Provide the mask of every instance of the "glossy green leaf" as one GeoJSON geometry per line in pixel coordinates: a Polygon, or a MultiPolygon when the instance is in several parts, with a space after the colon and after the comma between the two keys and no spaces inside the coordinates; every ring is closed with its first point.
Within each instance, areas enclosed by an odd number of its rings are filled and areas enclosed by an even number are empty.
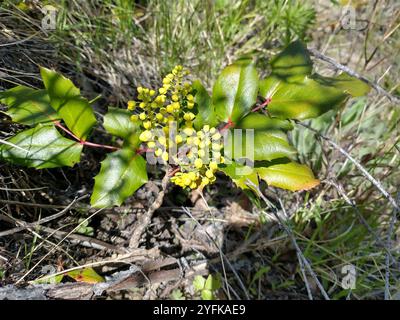
{"type": "Polygon", "coordinates": [[[119,206],[126,198],[130,196],[141,186],[148,181],[145,160],[131,148],[125,148],[115,152],[109,153],[106,158],[101,164],[101,168],[99,173],[95,178],[95,183],[91,201],[92,206],[102,208],[116,205],[119,206]]]}
{"type": "Polygon", "coordinates": [[[39,124],[34,128],[27,130],[21,132],[7,141],[19,147],[17,148],[7,145],[0,145],[0,158],[16,164],[39,169],[67,166],[72,166],[80,160],[80,156],[82,149],[82,145],[69,139],[63,137],[53,125],[45,125],[39,124]]]}
{"type": "Polygon", "coordinates": [[[92,108],[87,100],[80,96],[80,90],[74,86],[74,84],[68,79],[54,71],[42,67],[40,70],[43,81],[50,98],[51,106],[54,108],[70,130],[79,138],[86,139],[92,128],[97,123],[92,108]]]}
{"type": "Polygon", "coordinates": [[[290,121],[277,118],[273,118],[263,114],[257,113],[252,113],[242,118],[234,128],[248,129],[261,130],[282,130],[286,131],[293,130],[294,126],[290,121]]]}
{"type": "Polygon", "coordinates": [[[231,164],[220,165],[219,170],[226,174],[226,175],[232,179],[236,186],[242,189],[253,189],[253,186],[248,186],[247,181],[248,179],[257,186],[259,185],[258,180],[257,172],[253,168],[242,163],[237,162],[233,161],[231,164]]]}
{"type": "Polygon", "coordinates": [[[199,275],[196,275],[193,281],[194,290],[199,291],[203,290],[205,286],[206,280],[203,276],[199,275]]]}
{"type": "Polygon", "coordinates": [[[345,73],[341,73],[341,74],[335,77],[325,77],[318,75],[313,75],[314,79],[322,84],[329,86],[332,86],[354,97],[358,97],[367,95],[370,90],[371,89],[369,85],[362,81],[345,73]]]}
{"type": "Polygon", "coordinates": [[[297,152],[295,148],[289,144],[286,133],[279,130],[256,130],[252,131],[248,129],[246,130],[242,130],[242,135],[237,135],[240,133],[240,129],[230,130],[231,134],[227,137],[224,153],[228,158],[237,159],[246,158],[252,160],[270,160],[287,157],[288,158],[293,158],[297,152]]]}
{"type": "Polygon", "coordinates": [[[272,164],[266,167],[259,167],[255,169],[258,173],[259,177],[267,182],[268,185],[273,186],[292,191],[307,190],[317,186],[320,182],[314,177],[313,173],[310,168],[305,165],[302,165],[295,162],[288,162],[286,163],[280,163],[272,164]]]}
{"type": "Polygon", "coordinates": [[[215,127],[218,123],[215,112],[214,107],[212,104],[211,98],[206,90],[199,80],[193,81],[192,87],[196,92],[194,98],[198,108],[198,114],[197,114],[193,124],[194,124],[195,129],[200,130],[203,126],[207,124],[211,126],[211,127],[215,127]]]}
{"type": "Polygon", "coordinates": [[[206,283],[205,281],[204,289],[212,291],[215,291],[221,288],[221,278],[219,274],[213,275],[210,274],[207,278],[206,283]]]}
{"type": "Polygon", "coordinates": [[[258,90],[258,74],[251,60],[247,59],[241,59],[225,68],[218,77],[214,86],[212,100],[218,120],[226,122],[230,120],[235,123],[243,116],[248,113],[256,102],[258,90]]]}
{"type": "Polygon", "coordinates": [[[311,74],[313,65],[310,56],[306,47],[301,41],[295,41],[287,46],[286,48],[277,55],[271,59],[270,64],[272,69],[272,73],[275,77],[279,78],[284,81],[290,81],[291,79],[295,79],[302,78],[307,75],[311,74]]]}
{"type": "Polygon", "coordinates": [[[24,86],[17,86],[9,90],[0,93],[0,102],[8,106],[8,110],[4,112],[6,114],[11,117],[12,121],[27,125],[35,125],[39,123],[44,123],[59,119],[59,117],[50,104],[50,100],[46,90],[37,90],[24,86]]]}
{"type": "Polygon", "coordinates": [[[64,274],[60,274],[58,275],[54,275],[56,276],[51,275],[45,276],[40,278],[33,281],[31,282],[34,284],[57,284],[61,282],[64,277],[64,274]]]}
{"type": "Polygon", "coordinates": [[[90,267],[85,268],[77,270],[72,270],[66,273],[69,277],[73,278],[75,281],[93,284],[103,282],[105,281],[105,279],[97,273],[96,273],[94,269],[90,267]]]}
{"type": "Polygon", "coordinates": [[[267,109],[270,115],[285,119],[297,119],[299,120],[316,117],[342,104],[348,96],[346,93],[332,86],[326,85],[307,76],[302,80],[291,82],[292,83],[285,82],[273,76],[271,76],[260,82],[260,94],[266,98],[271,98],[271,101],[268,105],[267,109]]]}
{"type": "Polygon", "coordinates": [[[104,128],[111,134],[122,138],[132,146],[135,147],[140,144],[139,135],[139,125],[136,125],[130,118],[132,113],[125,109],[109,107],[107,113],[104,117],[104,128]]]}

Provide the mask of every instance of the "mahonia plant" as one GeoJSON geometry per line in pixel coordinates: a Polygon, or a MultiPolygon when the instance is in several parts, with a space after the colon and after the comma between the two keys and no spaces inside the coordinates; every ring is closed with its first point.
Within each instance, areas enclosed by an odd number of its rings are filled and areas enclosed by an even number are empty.
{"type": "Polygon", "coordinates": [[[105,148],[108,152],[95,179],[91,202],[93,207],[106,207],[120,204],[148,181],[146,164],[166,166],[172,182],[185,189],[201,189],[216,180],[216,174],[219,170],[232,179],[238,187],[251,190],[258,186],[260,179],[266,181],[267,185],[294,191],[306,190],[320,184],[308,166],[295,162],[297,151],[289,142],[287,133],[295,127],[293,121],[314,118],[332,109],[340,107],[348,98],[365,95],[370,89],[366,84],[344,73],[334,77],[325,77],[312,72],[312,62],[305,46],[296,40],[270,60],[271,72],[267,78],[261,80],[251,58],[245,57],[226,67],[217,78],[211,96],[198,80],[192,81],[188,70],[178,65],[164,78],[162,87],[157,90],[138,87],[136,99],[128,102],[127,109],[110,107],[103,120],[103,126],[110,135],[123,139],[120,146],[110,146],[93,143],[87,140],[97,122],[90,102],[80,95],[80,91],[70,80],[52,70],[40,68],[45,89],[35,90],[21,85],[0,93],[0,102],[8,107],[5,113],[15,122],[31,127],[15,135],[0,145],[0,159],[20,165],[39,169],[72,166],[79,162],[83,147],[105,148]]]}

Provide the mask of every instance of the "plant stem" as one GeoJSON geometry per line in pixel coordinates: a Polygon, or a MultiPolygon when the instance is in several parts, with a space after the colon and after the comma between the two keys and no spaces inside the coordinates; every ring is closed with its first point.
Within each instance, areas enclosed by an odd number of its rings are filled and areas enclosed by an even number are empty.
{"type": "Polygon", "coordinates": [[[62,125],[61,125],[59,121],[54,121],[55,126],[59,128],[65,132],[80,143],[81,144],[89,147],[102,148],[112,150],[119,150],[120,148],[112,146],[94,143],[83,140],[78,137],[73,133],[62,125]]]}

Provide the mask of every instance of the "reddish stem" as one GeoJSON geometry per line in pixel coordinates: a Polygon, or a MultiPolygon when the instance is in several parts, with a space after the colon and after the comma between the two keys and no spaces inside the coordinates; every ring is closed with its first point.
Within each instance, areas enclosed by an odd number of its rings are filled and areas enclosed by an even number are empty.
{"type": "Polygon", "coordinates": [[[172,170],[167,174],[172,177],[173,176],[178,172],[180,171],[180,170],[179,166],[178,168],[176,168],[172,170]]]}
{"type": "Polygon", "coordinates": [[[227,124],[219,130],[221,131],[219,132],[223,132],[228,129],[232,127],[234,127],[234,123],[232,122],[230,118],[229,117],[227,124]]]}
{"type": "Polygon", "coordinates": [[[148,148],[138,148],[136,151],[137,154],[142,154],[148,152],[152,152],[155,150],[148,148]]]}
{"type": "Polygon", "coordinates": [[[65,132],[76,140],[81,144],[90,147],[94,147],[107,149],[112,150],[119,150],[119,148],[117,147],[106,145],[94,143],[83,140],[78,137],[68,129],[61,125],[59,121],[54,121],[55,126],[56,126],[65,132]]]}
{"type": "Polygon", "coordinates": [[[265,101],[264,101],[259,105],[252,109],[251,112],[255,112],[259,110],[264,108],[265,106],[266,108],[271,101],[271,98],[266,98],[265,101]]]}

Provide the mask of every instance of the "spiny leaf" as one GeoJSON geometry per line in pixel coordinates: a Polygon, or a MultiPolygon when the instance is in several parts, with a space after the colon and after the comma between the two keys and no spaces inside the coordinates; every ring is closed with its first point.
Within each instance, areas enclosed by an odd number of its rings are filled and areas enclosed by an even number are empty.
{"type": "Polygon", "coordinates": [[[242,189],[255,189],[251,186],[247,186],[247,179],[248,179],[257,186],[259,185],[258,180],[257,172],[251,167],[239,162],[232,161],[232,163],[221,165],[218,169],[224,173],[232,179],[236,186],[242,189]]]}
{"type": "Polygon", "coordinates": [[[260,178],[266,181],[268,185],[273,186],[292,191],[307,190],[312,188],[316,186],[320,183],[314,176],[310,168],[305,165],[302,165],[295,162],[289,162],[285,163],[281,163],[271,164],[266,167],[261,167],[255,168],[260,178]]]}
{"type": "Polygon", "coordinates": [[[289,144],[286,133],[279,130],[254,130],[248,129],[244,130],[238,129],[229,131],[231,134],[227,136],[224,152],[226,156],[232,159],[237,159],[246,158],[252,160],[273,160],[273,159],[286,157],[291,158],[295,156],[297,152],[295,148],[289,144]]]}
{"type": "Polygon", "coordinates": [[[34,125],[41,123],[53,121],[59,119],[59,117],[50,104],[50,100],[46,90],[37,90],[21,85],[0,93],[0,102],[10,107],[4,113],[11,117],[12,121],[27,125],[34,125]]]}
{"type": "Polygon", "coordinates": [[[74,84],[68,79],[54,71],[41,67],[40,70],[43,81],[50,98],[51,106],[56,110],[58,114],[63,120],[69,129],[80,139],[86,139],[92,128],[96,123],[96,119],[89,103],[86,99],[80,96],[80,90],[74,86],[74,84]]]}
{"type": "Polygon", "coordinates": [[[216,114],[219,120],[226,122],[230,120],[235,123],[243,116],[249,112],[256,101],[258,90],[258,74],[251,60],[247,59],[241,59],[225,68],[218,77],[214,86],[212,99],[216,114]]]}
{"type": "Polygon", "coordinates": [[[127,110],[117,108],[109,107],[107,113],[104,117],[104,128],[111,134],[123,138],[129,144],[133,147],[137,147],[140,143],[139,136],[139,131],[140,127],[133,122],[130,118],[132,114],[127,110]]]}
{"type": "Polygon", "coordinates": [[[194,98],[198,108],[198,114],[197,114],[193,124],[196,129],[199,130],[206,124],[210,125],[211,127],[215,127],[218,123],[215,112],[214,107],[212,104],[211,98],[206,90],[199,80],[197,80],[192,83],[192,87],[196,92],[195,96],[194,98]]]}
{"type": "Polygon", "coordinates": [[[72,278],[78,282],[81,282],[93,284],[103,282],[105,281],[105,279],[97,273],[95,272],[93,268],[89,267],[86,268],[77,270],[71,270],[65,274],[72,278]]]}
{"type": "Polygon", "coordinates": [[[342,104],[348,96],[346,93],[332,86],[325,85],[319,81],[314,80],[313,78],[307,77],[301,80],[290,82],[285,82],[278,78],[271,76],[260,82],[260,94],[266,98],[271,98],[271,102],[269,103],[267,108],[271,116],[274,116],[285,119],[299,119],[299,120],[316,117],[342,104]]]}
{"type": "Polygon", "coordinates": [[[0,158],[16,164],[39,169],[67,166],[72,166],[80,160],[80,156],[82,149],[82,145],[69,139],[63,137],[56,129],[53,125],[45,125],[39,124],[34,128],[23,131],[6,141],[13,144],[23,149],[16,148],[9,145],[0,145],[0,158]]]}
{"type": "Polygon", "coordinates": [[[272,69],[272,73],[275,77],[287,82],[293,79],[300,79],[307,75],[311,74],[313,65],[307,49],[305,45],[300,41],[295,41],[290,44],[282,51],[277,55],[271,59],[270,64],[272,69]]]}
{"type": "Polygon", "coordinates": [[[290,121],[277,118],[273,118],[263,114],[257,113],[252,113],[242,118],[234,128],[248,129],[261,130],[282,130],[286,131],[293,130],[294,126],[290,121]]]}
{"type": "Polygon", "coordinates": [[[106,158],[101,164],[101,168],[99,173],[95,178],[95,183],[91,201],[92,206],[100,208],[107,207],[115,205],[119,206],[126,198],[130,196],[141,186],[148,181],[145,161],[141,156],[136,154],[131,148],[125,148],[115,152],[109,153],[106,158]]]}
{"type": "Polygon", "coordinates": [[[346,73],[342,73],[335,77],[324,77],[320,75],[313,75],[314,79],[322,84],[329,86],[332,86],[354,97],[358,97],[367,95],[370,90],[370,86],[364,82],[354,77],[353,77],[346,73]]]}

